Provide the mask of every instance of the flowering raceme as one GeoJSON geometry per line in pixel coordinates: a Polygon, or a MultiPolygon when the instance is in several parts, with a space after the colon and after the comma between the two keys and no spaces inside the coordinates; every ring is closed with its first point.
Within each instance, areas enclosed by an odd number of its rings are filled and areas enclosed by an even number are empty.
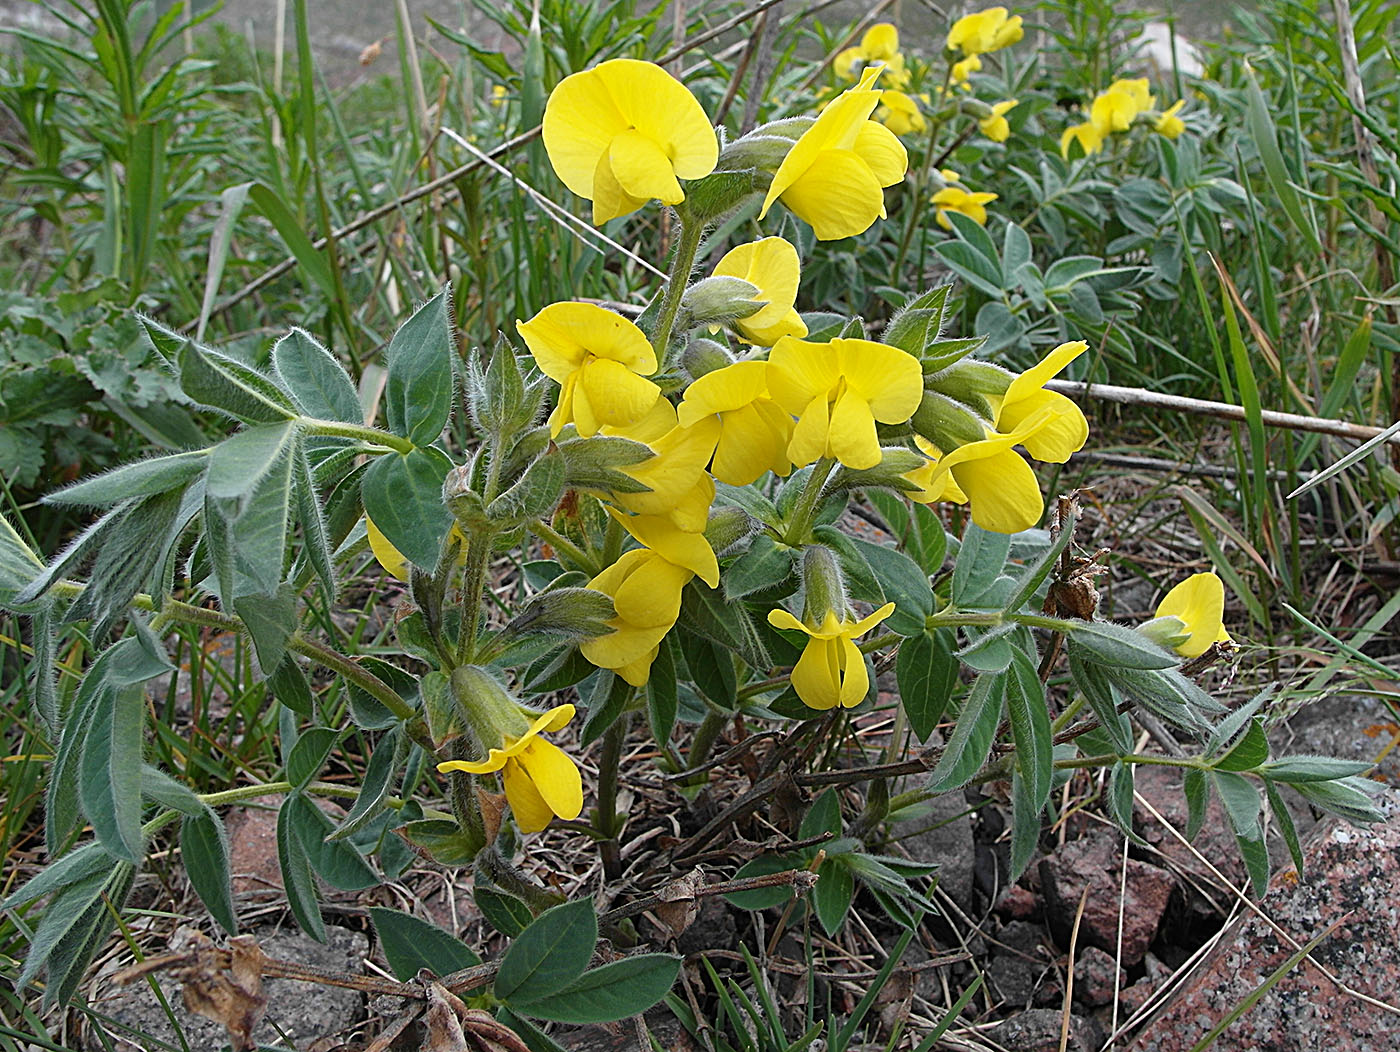
{"type": "Polygon", "coordinates": [[[792,686],[805,705],[813,709],[828,710],[837,706],[854,707],[863,700],[869,688],[869,679],[864,659],[854,640],[894,613],[895,604],[891,601],[863,619],[856,620],[848,615],[838,619],[835,611],[828,609],[820,623],[814,627],[805,623],[786,610],[781,608],[770,611],[767,621],[776,628],[797,630],[810,637],[791,675],[792,686]]]}
{"type": "Polygon", "coordinates": [[[784,337],[770,351],[767,384],[774,401],[798,419],[786,453],[797,466],[809,465],[822,457],[834,457],[850,469],[873,468],[882,459],[875,421],[890,424],[906,422],[923,399],[923,378],[919,360],[898,348],[860,339],[837,338],[825,343],[812,343],[784,337]]]}
{"type": "Polygon", "coordinates": [[[603,425],[624,426],[642,419],[658,400],[661,389],[647,378],[658,369],[655,354],[645,335],[634,323],[612,312],[588,303],[566,302],[549,305],[527,322],[517,320],[516,327],[543,373],[561,385],[558,403],[549,420],[551,437],[556,437],[567,423],[574,423],[582,437],[592,437],[603,425]]]}
{"type": "Polygon", "coordinates": [[[755,314],[735,321],[733,325],[743,342],[770,347],[782,336],[807,336],[807,327],[794,308],[800,277],[800,262],[796,248],[782,237],[769,237],[735,247],[723,256],[713,272],[717,276],[737,277],[754,285],[759,291],[754,298],[766,302],[755,314]]]}
{"type": "Polygon", "coordinates": [[[684,86],[657,64],[629,59],[615,59],[564,78],[549,96],[542,122],[542,136],[550,161],[559,177],[572,192],[593,202],[593,220],[597,225],[636,210],[652,198],[673,206],[685,200],[678,179],[696,180],[712,172],[718,159],[718,143],[713,127],[697,101],[684,86]]]}
{"type": "Polygon", "coordinates": [[[1155,97],[1150,94],[1147,78],[1115,80],[1109,88],[1097,95],[1091,104],[1089,121],[1067,127],[1061,137],[1061,154],[1067,158],[1070,144],[1077,141],[1087,156],[1099,152],[1110,135],[1127,131],[1139,114],[1149,111],[1155,103],[1155,97]]]}
{"type": "Polygon", "coordinates": [[[827,106],[808,129],[797,139],[776,171],[758,216],[761,220],[778,199],[797,216],[810,224],[819,240],[831,240],[860,234],[886,214],[882,189],[903,180],[908,164],[907,152],[893,131],[869,119],[880,100],[881,92],[873,87],[881,67],[868,68],[857,86],[842,93],[827,106]]]}
{"type": "Polygon", "coordinates": [[[991,108],[991,115],[978,120],[979,128],[984,135],[993,142],[1002,143],[1008,139],[1010,134],[1010,126],[1004,115],[1018,105],[1018,100],[1011,99],[995,103],[991,108]]]}
{"type": "Polygon", "coordinates": [[[985,205],[998,198],[997,194],[989,192],[971,192],[958,185],[949,185],[939,190],[931,196],[930,201],[935,207],[935,221],[945,230],[951,230],[951,224],[946,215],[947,211],[958,212],[972,219],[980,225],[986,225],[987,215],[985,205]]]}

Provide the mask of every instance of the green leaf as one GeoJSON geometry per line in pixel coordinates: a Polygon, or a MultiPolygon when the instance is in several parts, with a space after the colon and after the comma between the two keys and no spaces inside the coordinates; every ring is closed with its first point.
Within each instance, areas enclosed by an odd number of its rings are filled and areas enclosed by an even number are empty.
{"type": "Polygon", "coordinates": [[[473,894],[476,904],[490,924],[498,931],[509,938],[515,938],[535,919],[527,905],[518,898],[488,887],[479,882],[474,887],[473,894]]]}
{"type": "Polygon", "coordinates": [[[1261,719],[1256,716],[1250,723],[1246,731],[1224,756],[1212,761],[1213,769],[1234,772],[1250,770],[1257,767],[1269,758],[1269,746],[1267,736],[1261,719]]]}
{"type": "Polygon", "coordinates": [[[1021,648],[1015,647],[1007,681],[1006,700],[1015,744],[1019,771],[1024,783],[1025,806],[1032,807],[1037,816],[1048,798],[1051,787],[1053,756],[1053,742],[1044,688],[1032,659],[1021,648]]]}
{"type": "MultiPolygon", "coordinates": [[[[398,718],[370,693],[353,682],[347,682],[347,695],[352,719],[361,729],[374,730],[387,728],[398,722],[398,718]]],[[[357,659],[359,665],[385,683],[408,704],[413,705],[418,701],[419,681],[417,677],[380,658],[366,655],[357,659]]]]}
{"type": "Polygon", "coordinates": [[[304,673],[291,654],[284,654],[282,659],[267,678],[267,686],[273,697],[280,703],[299,715],[306,717],[313,716],[314,702],[309,683],[304,673]]]}
{"type": "Polygon", "coordinates": [[[699,692],[722,709],[728,710],[733,708],[736,702],[737,686],[732,657],[722,648],[707,640],[690,633],[677,633],[679,643],[689,674],[689,678],[699,692]]]}
{"type": "Polygon", "coordinates": [[[1183,776],[1183,792],[1188,806],[1188,820],[1185,834],[1188,840],[1194,840],[1204,823],[1209,799],[1209,785],[1204,771],[1193,768],[1187,770],[1183,776]]]}
{"type": "Polygon", "coordinates": [[[661,1000],[674,984],[682,962],[679,956],[663,954],[637,954],[588,971],[565,987],[526,999],[523,991],[508,1000],[514,1010],[536,1018],[569,1023],[607,1023],[640,1014],[661,1000]]]}
{"type": "Polygon", "coordinates": [[[911,557],[895,549],[855,539],[853,543],[870,567],[881,587],[886,600],[895,602],[896,610],[884,623],[885,627],[903,636],[912,637],[923,633],[926,618],[933,612],[933,596],[928,576],[911,557]]]}
{"type": "Polygon", "coordinates": [[[977,602],[992,586],[1005,567],[1010,548],[1010,537],[1004,534],[989,532],[971,523],[965,531],[954,567],[950,595],[951,603],[960,608],[976,607],[977,602]]]}
{"type": "Polygon", "coordinates": [[[391,972],[402,982],[410,982],[425,968],[438,977],[481,964],[480,957],[458,938],[435,925],[406,913],[385,907],[371,906],[369,910],[374,927],[391,972]]]}
{"type": "Polygon", "coordinates": [[[901,702],[912,729],[920,742],[927,741],[941,718],[958,682],[958,661],[954,658],[948,632],[936,629],[933,633],[923,632],[900,643],[896,665],[896,676],[901,702]]]}
{"type": "Polygon", "coordinates": [[[855,881],[842,855],[825,860],[818,870],[818,879],[812,893],[812,904],[820,924],[829,936],[834,936],[843,923],[854,897],[855,881]]]}
{"type": "Polygon", "coordinates": [[[282,580],[292,497],[292,470],[298,431],[292,423],[266,424],[237,433],[212,449],[205,487],[205,520],[221,598],[226,609],[230,609],[240,595],[276,593],[282,580]]]}
{"type": "Polygon", "coordinates": [[[1327,781],[1365,774],[1375,765],[1367,761],[1353,761],[1327,757],[1304,755],[1292,755],[1282,757],[1264,764],[1260,768],[1259,773],[1267,778],[1286,783],[1295,783],[1327,781]]]}
{"type": "MultiPolygon", "coordinates": [[[[1068,523],[1062,524],[1058,536],[1021,575],[1017,580],[1016,591],[1003,608],[1010,612],[1017,612],[1035,595],[1040,586],[1051,573],[1057,561],[1073,537],[1076,514],[1068,523]]],[[[1008,226],[1008,232],[1012,229],[1020,229],[1013,226],[1008,226]]]]}
{"type": "Polygon", "coordinates": [[[398,726],[381,738],[375,747],[366,766],[359,792],[351,809],[333,833],[325,838],[329,841],[336,841],[351,836],[386,810],[390,786],[404,759],[406,739],[398,726]]]}
{"type": "Polygon", "coordinates": [[[300,830],[296,828],[298,822],[304,820],[305,812],[294,803],[302,798],[300,794],[294,794],[285,798],[278,812],[276,835],[280,872],[290,908],[301,929],[317,941],[324,943],[328,940],[320,910],[310,860],[303,843],[300,830]]]}
{"type": "Polygon", "coordinates": [[[416,311],[392,338],[386,352],[388,372],[384,401],[388,426],[393,433],[407,438],[419,447],[425,447],[436,440],[446,426],[450,414],[454,389],[453,372],[454,345],[449,290],[444,288],[416,311]]]}
{"type": "Polygon", "coordinates": [[[626,680],[615,674],[600,676],[588,700],[588,715],[580,736],[581,744],[587,745],[596,740],[623,714],[634,689],[626,680]]]}
{"type": "Polygon", "coordinates": [[[1284,839],[1298,875],[1302,875],[1304,868],[1304,860],[1293,819],[1272,781],[1264,778],[1263,784],[1268,804],[1277,825],[1284,839]]]}
{"type": "Polygon", "coordinates": [[[1304,236],[1313,254],[1320,255],[1322,251],[1315,226],[1305,212],[1298,193],[1289,176],[1278,142],[1278,136],[1271,114],[1271,107],[1263,95],[1252,71],[1246,66],[1246,125],[1253,140],[1265,173],[1285,212],[1295,229],[1304,236]]]}
{"type": "Polygon", "coordinates": [[[493,992],[497,998],[513,1002],[517,998],[536,1001],[557,993],[567,987],[582,975],[590,960],[597,940],[597,922],[591,899],[582,899],[548,909],[540,915],[510,944],[494,983],[493,992]]]}
{"type": "Polygon", "coordinates": [[[141,830],[141,779],[145,710],[143,690],[136,686],[128,686],[100,691],[95,699],[80,765],[80,793],[83,810],[105,848],[117,858],[137,864],[143,856],[144,840],[141,830]]]}
{"type": "Polygon", "coordinates": [[[777,588],[787,583],[792,575],[794,549],[779,544],[765,532],[756,535],[747,550],[725,568],[722,580],[722,585],[726,599],[735,600],[759,592],[777,588]]]}
{"type": "Polygon", "coordinates": [[[162,493],[182,488],[206,468],[209,450],[196,450],[163,457],[147,459],[119,467],[96,477],[73,484],[43,496],[46,504],[67,505],[109,506],[132,498],[162,493]]]}
{"type": "Polygon", "coordinates": [[[565,483],[565,461],[560,455],[547,453],[532,461],[517,482],[493,500],[486,508],[487,517],[500,524],[511,525],[549,517],[563,495],[565,483]]]}
{"type": "Polygon", "coordinates": [[[668,637],[663,637],[658,646],[646,687],[647,711],[650,730],[656,743],[663,747],[668,743],[676,721],[679,704],[675,663],[674,645],[668,637]]]}
{"type": "Polygon", "coordinates": [[[277,341],[272,352],[273,366],[276,374],[304,414],[314,418],[358,424],[363,423],[364,413],[353,381],[337,359],[310,334],[299,328],[293,328],[290,333],[277,341]]]}
{"type": "Polygon", "coordinates": [[[24,542],[5,516],[0,515],[0,607],[6,606],[43,571],[43,562],[24,542]]]}
{"type": "Polygon", "coordinates": [[[341,732],[333,728],[317,727],[309,730],[298,738],[287,759],[286,766],[286,778],[299,791],[305,788],[318,774],[341,736],[341,732]]]}
{"type": "Polygon", "coordinates": [[[1093,621],[1074,621],[1071,633],[1075,642],[1101,664],[1123,668],[1153,670],[1175,668],[1180,664],[1180,658],[1139,633],[1120,625],[1109,622],[1093,621]]]}
{"type": "Polygon", "coordinates": [[[1019,626],[1014,623],[1006,623],[991,629],[963,628],[969,640],[968,644],[954,653],[956,659],[976,671],[986,673],[1000,673],[1010,666],[1016,648],[1011,638],[1016,633],[1019,626]]]}
{"type": "Polygon", "coordinates": [[[189,880],[211,916],[231,935],[237,934],[238,927],[231,886],[230,854],[226,831],[220,818],[207,808],[204,813],[196,815],[186,814],[182,820],[180,839],[181,853],[189,880]]]}
{"type": "Polygon", "coordinates": [[[436,566],[442,541],[452,525],[452,517],[442,499],[443,483],[453,464],[441,450],[429,447],[416,449],[405,455],[383,454],[368,467],[362,483],[362,497],[365,511],[394,547],[412,563],[430,570],[436,566]]]}
{"type": "Polygon", "coordinates": [[[109,871],[117,861],[103,847],[99,841],[89,841],[51,862],[39,871],[18,890],[0,902],[0,910],[10,910],[18,908],[70,885],[77,883],[96,873],[109,871]]]}
{"type": "MultiPolygon", "coordinates": [[[[336,581],[332,550],[334,546],[316,487],[306,441],[301,441],[293,459],[293,486],[298,518],[302,527],[303,557],[310,565],[321,582],[328,605],[333,605],[336,594],[336,581]]],[[[295,577],[300,581],[300,566],[295,577]]]]}
{"type": "Polygon", "coordinates": [[[426,856],[441,865],[451,867],[469,866],[473,863],[482,846],[481,842],[465,834],[454,820],[425,819],[411,821],[395,828],[395,832],[418,853],[426,856]]]}
{"type": "Polygon", "coordinates": [[[976,680],[938,764],[930,778],[929,790],[938,792],[958,787],[967,783],[986,761],[1000,722],[1006,690],[1007,673],[985,673],[976,680]]]}
{"type": "Polygon", "coordinates": [[[278,423],[291,420],[298,415],[291,400],[272,379],[234,359],[186,340],[177,353],[176,362],[180,388],[193,401],[203,406],[224,412],[248,424],[278,423]]]}
{"type": "Polygon", "coordinates": [[[1007,878],[1010,882],[1018,879],[1034,856],[1039,844],[1043,801],[1037,804],[1033,787],[1024,773],[1025,769],[1020,762],[1022,758],[1018,753],[1018,764],[1013,773],[1012,784],[1012,818],[1011,841],[1007,878]]]}
{"type": "Polygon", "coordinates": [[[1109,813],[1124,834],[1136,842],[1141,841],[1133,829],[1133,810],[1135,779],[1135,768],[1130,764],[1119,762],[1112,767],[1105,797],[1109,813]]]}
{"type": "MultiPolygon", "coordinates": [[[[723,897],[732,905],[742,910],[756,911],[787,903],[794,897],[792,885],[783,884],[728,893],[723,897]]],[[[791,855],[760,855],[744,865],[735,873],[735,880],[777,873],[801,867],[804,863],[791,855]]]]}
{"type": "Polygon", "coordinates": [[[286,654],[286,644],[297,629],[298,621],[296,593],[290,583],[284,582],[273,594],[240,596],[233,601],[233,609],[248,629],[260,666],[265,672],[279,668],[286,654]]]}
{"type": "Polygon", "coordinates": [[[1254,840],[1260,835],[1259,814],[1261,803],[1259,794],[1251,781],[1236,773],[1212,772],[1210,778],[1225,807],[1231,825],[1238,836],[1254,840]]]}
{"type": "Polygon", "coordinates": [[[1113,746],[1119,754],[1126,755],[1133,751],[1133,734],[1131,725],[1125,714],[1118,712],[1119,699],[1114,686],[1101,667],[1093,661],[1091,656],[1076,644],[1072,635],[1067,646],[1068,661],[1071,678],[1088,702],[1100,725],[1111,738],[1113,746]]]}
{"type": "Polygon", "coordinates": [[[250,184],[248,193],[253,205],[273,226],[299,264],[328,300],[335,302],[337,293],[331,267],[326,254],[316,248],[297,215],[271,187],[259,182],[250,184]]]}
{"type": "Polygon", "coordinates": [[[839,838],[842,829],[840,799],[834,788],[825,791],[815,800],[800,824],[798,839],[805,840],[827,833],[839,838]]]}

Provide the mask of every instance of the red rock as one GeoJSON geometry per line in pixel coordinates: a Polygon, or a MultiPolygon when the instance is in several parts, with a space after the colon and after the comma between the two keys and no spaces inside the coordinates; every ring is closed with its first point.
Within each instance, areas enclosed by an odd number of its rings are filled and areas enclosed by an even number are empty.
{"type": "MultiPolygon", "coordinates": [[[[1102,830],[1066,845],[1064,849],[1040,863],[1040,874],[1049,925],[1061,945],[1067,947],[1083,890],[1089,888],[1080,929],[1080,945],[1093,945],[1115,954],[1118,937],[1122,850],[1119,835],[1102,830]]],[[[1173,888],[1173,880],[1168,873],[1140,861],[1128,859],[1122,918],[1122,964],[1129,967],[1141,961],[1153,939],[1173,888]]]]}
{"type": "Polygon", "coordinates": [[[1124,973],[1117,967],[1111,954],[1096,947],[1090,946],[1078,950],[1075,969],[1074,999],[1087,1006],[1096,1007],[1112,1003],[1116,992],[1124,983],[1124,973]]]}
{"type": "MultiPolygon", "coordinates": [[[[1190,878],[1211,888],[1219,887],[1219,880],[1197,856],[1197,852],[1215,866],[1236,888],[1246,879],[1246,871],[1218,794],[1211,793],[1202,827],[1189,848],[1163,826],[1141,803],[1135,802],[1135,824],[1141,836],[1190,878]]],[[[1164,766],[1143,765],[1135,770],[1135,789],[1167,822],[1184,835],[1188,825],[1188,811],[1183,790],[1181,770],[1164,766]]],[[[1199,913],[1214,913],[1212,906],[1196,892],[1190,891],[1187,896],[1189,904],[1199,913]]],[[[1218,903],[1228,910],[1228,892],[1227,899],[1218,903]]],[[[1181,883],[1189,889],[1193,880],[1189,879],[1181,883]]]]}
{"type": "MultiPolygon", "coordinates": [[[[1396,1006],[1400,986],[1400,811],[1400,793],[1393,790],[1376,803],[1389,813],[1388,821],[1366,829],[1339,822],[1324,822],[1306,844],[1308,867],[1302,881],[1290,865],[1276,873],[1259,907],[1301,946],[1340,919],[1341,925],[1313,950],[1310,956],[1354,991],[1396,1006]]],[[[1400,1048],[1400,1017],[1348,994],[1307,961],[1293,968],[1217,1038],[1211,1052],[1378,1052],[1400,1048]]],[[[1280,967],[1297,950],[1251,911],[1231,926],[1178,992],[1148,1024],[1132,1047],[1137,1052],[1184,1052],[1199,1042],[1205,1033],[1280,967]]]]}
{"type": "Polygon", "coordinates": [[[1025,920],[1031,918],[1036,912],[1039,906],[1036,896],[1029,890],[1017,884],[1007,888],[996,903],[995,910],[1002,917],[1013,920],[1025,920]]]}

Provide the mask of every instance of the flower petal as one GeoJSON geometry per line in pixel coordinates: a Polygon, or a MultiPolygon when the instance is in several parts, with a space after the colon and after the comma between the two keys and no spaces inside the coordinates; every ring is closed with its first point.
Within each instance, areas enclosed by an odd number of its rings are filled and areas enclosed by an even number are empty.
{"type": "Polygon", "coordinates": [[[881,461],[881,452],[874,418],[866,401],[854,390],[846,388],[838,397],[832,408],[828,427],[827,446],[830,455],[834,456],[846,467],[859,470],[875,467],[881,461]]]}
{"type": "Polygon", "coordinates": [[[832,346],[836,349],[840,372],[851,389],[859,393],[868,403],[874,418],[884,423],[904,423],[918,407],[923,397],[922,369],[917,358],[898,348],[867,340],[838,338],[832,341],[832,346]]]}
{"type": "Polygon", "coordinates": [[[889,186],[902,181],[908,168],[908,152],[893,131],[881,124],[868,120],[858,130],[853,150],[870,168],[874,176],[881,186],[889,186]]]}
{"type": "Polygon", "coordinates": [[[785,189],[781,197],[783,204],[796,215],[811,225],[818,240],[833,240],[861,234],[886,214],[881,184],[868,164],[852,150],[832,150],[822,153],[815,163],[785,189]]]}
{"type": "Polygon", "coordinates": [[[957,484],[968,497],[973,521],[984,530],[1008,534],[1017,533],[1036,525],[1043,511],[1043,503],[1035,473],[1023,458],[1009,448],[988,456],[965,461],[951,468],[957,484]]]}
{"type": "Polygon", "coordinates": [[[554,817],[554,812],[544,799],[526,767],[514,759],[503,771],[502,780],[507,799],[520,829],[524,833],[533,833],[541,831],[547,827],[554,817]]]}
{"type": "Polygon", "coordinates": [[[811,629],[790,612],[782,608],[775,608],[768,613],[767,620],[774,628],[800,631],[809,636],[813,634],[811,629]]]}
{"type": "Polygon", "coordinates": [[[838,642],[842,675],[839,691],[839,701],[841,706],[849,708],[859,705],[864,699],[869,687],[869,677],[863,655],[850,637],[844,635],[838,642]]]}
{"type": "Polygon", "coordinates": [[[791,675],[791,683],[800,698],[808,707],[824,711],[835,707],[841,700],[839,659],[840,651],[840,640],[814,639],[807,643],[791,675]]]}
{"type": "Polygon", "coordinates": [[[689,427],[705,415],[735,411],[766,395],[768,363],[764,361],[743,361],[732,364],[705,374],[691,383],[686,389],[683,400],[677,410],[677,421],[684,427],[689,427]]]}
{"type": "Polygon", "coordinates": [[[628,129],[629,121],[619,110],[604,78],[594,69],[570,75],[559,83],[549,97],[542,120],[542,137],[551,163],[559,177],[572,192],[587,199],[593,199],[595,174],[599,159],[605,155],[612,138],[628,129]]]}
{"type": "Polygon", "coordinates": [[[717,587],[719,582],[719,570],[715,553],[702,533],[681,531],[669,517],[652,515],[628,516],[609,508],[609,513],[626,528],[633,538],[671,563],[686,568],[702,579],[712,588],[717,587]]]}
{"type": "Polygon", "coordinates": [[[626,194],[644,201],[656,198],[666,204],[676,205],[685,199],[667,156],[656,142],[633,129],[616,136],[609,146],[609,167],[626,194]]]}
{"type": "Polygon", "coordinates": [[[517,759],[517,763],[525,769],[538,792],[555,816],[568,820],[576,819],[581,812],[583,803],[582,786],[580,772],[573,760],[560,747],[537,737],[517,759]]]}
{"type": "Polygon", "coordinates": [[[581,437],[591,437],[603,423],[618,426],[642,420],[660,397],[660,388],[651,381],[631,371],[621,363],[605,359],[588,362],[582,369],[576,399],[581,395],[585,397],[596,424],[590,421],[586,430],[583,415],[576,406],[576,416],[581,437]]]}
{"type": "Polygon", "coordinates": [[[670,159],[675,175],[682,179],[699,179],[711,173],[718,159],[718,141],[712,124],[697,100],[683,84],[658,64],[630,59],[617,59],[600,64],[595,71],[605,82],[619,110],[636,130],[656,143],[670,159]]]}

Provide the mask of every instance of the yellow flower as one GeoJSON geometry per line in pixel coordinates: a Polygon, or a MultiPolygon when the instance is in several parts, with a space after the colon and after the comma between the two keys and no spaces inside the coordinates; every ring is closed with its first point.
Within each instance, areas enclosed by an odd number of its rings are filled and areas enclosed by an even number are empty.
{"type": "MultiPolygon", "coordinates": [[[[964,444],[937,460],[925,486],[929,491],[938,492],[935,488],[946,474],[950,474],[958,490],[967,498],[974,523],[988,531],[1009,534],[1020,532],[1035,525],[1043,513],[1043,502],[1035,475],[1029,464],[1012,448],[1026,437],[1020,433],[1006,435],[988,430],[985,439],[964,444]]],[[[956,499],[945,491],[943,499],[956,499]]]]}
{"type": "Polygon", "coordinates": [[[1158,618],[1176,617],[1181,623],[1186,638],[1173,644],[1175,650],[1184,657],[1193,658],[1201,655],[1215,642],[1227,642],[1231,639],[1223,624],[1224,592],[1222,580],[1211,571],[1192,575],[1171,589],[1159,605],[1156,612],[1158,618]]]}
{"type": "Polygon", "coordinates": [[[711,588],[718,587],[719,571],[716,555],[703,532],[681,530],[669,517],[658,515],[628,515],[608,507],[609,514],[622,525],[638,543],[660,555],[672,564],[683,567],[704,581],[711,588]]]}
{"type": "Polygon", "coordinates": [[[591,437],[604,425],[628,425],[642,418],[658,400],[661,389],[645,378],[658,369],[654,351],[641,330],[629,320],[600,307],[587,303],[564,302],[547,306],[528,322],[517,320],[516,326],[542,372],[562,386],[557,406],[550,418],[551,437],[557,437],[564,425],[573,421],[582,437],[591,437]]]}
{"type": "Polygon", "coordinates": [[[629,427],[607,428],[604,432],[645,443],[656,453],[653,458],[618,469],[650,489],[645,493],[612,493],[611,500],[634,514],[668,517],[679,529],[692,533],[702,532],[707,524],[709,509],[714,499],[714,483],[706,470],[721,432],[721,422],[713,417],[704,418],[687,427],[678,426],[676,410],[663,398],[641,421],[629,427]]]}
{"type": "Polygon", "coordinates": [[[653,198],[672,206],[685,200],[678,179],[702,179],[716,167],[719,146],[712,125],[694,96],[659,65],[630,59],[615,59],[563,79],[548,98],[541,131],[546,150],[557,175],[572,192],[593,202],[593,221],[597,224],[631,213],[653,198]]]}
{"type": "Polygon", "coordinates": [[[1090,121],[1105,137],[1108,133],[1127,131],[1138,114],[1150,110],[1155,101],[1149,91],[1147,78],[1117,80],[1095,98],[1091,106],[1090,121]]]}
{"type": "Polygon", "coordinates": [[[898,57],[898,34],[896,26],[889,23],[879,23],[872,26],[865,32],[859,45],[842,50],[833,61],[833,69],[841,79],[853,81],[857,64],[882,62],[887,63],[898,57]]]}
{"type": "Polygon", "coordinates": [[[1034,459],[1045,462],[1064,463],[1085,444],[1088,434],[1088,422],[1079,407],[1064,395],[1044,389],[1044,384],[1088,348],[1084,341],[1072,341],[1061,344],[1049,352],[1041,362],[1015,377],[1002,395],[987,395],[995,412],[994,423],[996,430],[1003,433],[1023,432],[1025,448],[1034,459]],[[1026,424],[1039,420],[1033,431],[1026,432],[1026,424]]]}
{"type": "Polygon", "coordinates": [[[1185,129],[1185,123],[1176,115],[1184,105],[1184,100],[1179,100],[1158,116],[1154,123],[1154,131],[1174,141],[1185,129]]]}
{"type": "Polygon", "coordinates": [[[543,831],[555,816],[568,820],[578,818],[583,806],[582,783],[578,768],[563,750],[539,736],[543,733],[557,731],[569,723],[576,711],[572,704],[563,704],[539,715],[530,723],[525,716],[536,714],[517,706],[518,733],[504,733],[501,748],[491,747],[486,761],[449,761],[438,764],[438,770],[485,774],[500,771],[506,796],[522,833],[543,831]]]}
{"type": "Polygon", "coordinates": [[[997,6],[959,18],[951,27],[947,40],[947,49],[958,50],[969,56],[992,52],[1020,41],[1023,36],[1022,18],[1018,15],[1009,17],[1006,7],[997,6]]]}
{"type": "Polygon", "coordinates": [[[744,342],[762,346],[771,346],[782,336],[806,336],[808,329],[793,306],[800,281],[800,262],[796,248],[781,237],[769,237],[736,247],[722,257],[714,271],[715,275],[741,278],[757,287],[758,292],[753,299],[767,301],[755,314],[735,321],[734,326],[744,342]]]}
{"type": "Polygon", "coordinates": [[[979,72],[982,68],[982,63],[978,54],[973,54],[953,64],[950,77],[951,84],[970,90],[969,80],[972,73],[979,72]]]}
{"type": "Polygon", "coordinates": [[[691,570],[675,564],[646,547],[625,552],[618,561],[591,580],[588,586],[613,598],[615,617],[607,623],[613,630],[610,634],[582,643],[579,649],[585,658],[598,667],[611,669],[633,686],[645,686],[660,642],[675,623],[679,614],[682,590],[694,575],[691,570]]]}
{"type": "Polygon", "coordinates": [[[854,469],[872,468],[882,459],[875,421],[891,424],[906,422],[923,399],[923,376],[918,360],[901,349],[861,339],[834,339],[826,343],[811,343],[785,337],[771,350],[766,381],[773,400],[798,419],[786,452],[795,465],[808,465],[827,455],[854,469]]]}
{"type": "Polygon", "coordinates": [[[931,197],[929,201],[937,207],[935,217],[938,224],[945,229],[951,229],[951,224],[945,213],[949,211],[956,211],[969,217],[980,225],[985,225],[987,218],[986,204],[997,199],[998,194],[987,192],[969,192],[959,186],[946,186],[931,197]]]}
{"type": "Polygon", "coordinates": [[[1001,143],[1006,141],[1010,134],[1009,124],[1004,115],[1018,104],[1018,100],[1007,100],[993,104],[991,115],[978,121],[980,129],[985,136],[994,142],[1001,143]]]}
{"type": "Polygon", "coordinates": [[[865,618],[856,621],[848,616],[838,620],[834,611],[828,610],[821,624],[815,628],[807,625],[786,610],[781,608],[770,611],[767,621],[776,628],[801,631],[810,637],[791,675],[791,684],[805,705],[813,709],[828,710],[837,706],[854,707],[864,699],[870,684],[863,656],[853,641],[892,614],[896,606],[891,601],[865,618]]]}
{"type": "Polygon", "coordinates": [[[958,486],[951,473],[947,472],[938,473],[938,464],[942,457],[941,451],[921,435],[915,435],[915,445],[928,458],[923,466],[905,473],[901,476],[919,488],[913,491],[905,491],[904,495],[914,502],[926,504],[945,501],[965,505],[969,500],[958,486]]]}
{"type": "Polygon", "coordinates": [[[1062,134],[1060,145],[1062,157],[1068,158],[1070,143],[1077,141],[1086,156],[1093,155],[1101,150],[1106,137],[1092,122],[1083,122],[1066,128],[1062,134]]]}
{"type": "Polygon", "coordinates": [[[690,384],[677,411],[679,424],[689,427],[708,417],[718,416],[721,428],[710,471],[715,479],[730,485],[741,486],[750,484],[769,470],[780,476],[788,475],[792,465],[786,451],[794,428],[792,416],[772,399],[767,382],[769,363],[762,361],[743,361],[706,374],[690,384]]]}
{"type": "Polygon", "coordinates": [[[505,84],[494,84],[491,89],[490,104],[494,107],[501,107],[507,102],[509,95],[509,90],[505,84]]]}
{"type": "Polygon", "coordinates": [[[902,92],[887,90],[881,93],[880,107],[876,112],[876,118],[897,135],[903,135],[921,132],[927,129],[927,123],[915,100],[902,92]]]}
{"type": "Polygon", "coordinates": [[[812,226],[818,240],[831,240],[860,234],[886,215],[882,188],[901,181],[907,168],[907,152],[896,136],[885,127],[869,119],[879,102],[881,92],[872,88],[881,68],[868,69],[857,86],[841,94],[828,105],[804,134],[796,141],[776,171],[759,214],[761,220],[777,200],[812,226]]]}

